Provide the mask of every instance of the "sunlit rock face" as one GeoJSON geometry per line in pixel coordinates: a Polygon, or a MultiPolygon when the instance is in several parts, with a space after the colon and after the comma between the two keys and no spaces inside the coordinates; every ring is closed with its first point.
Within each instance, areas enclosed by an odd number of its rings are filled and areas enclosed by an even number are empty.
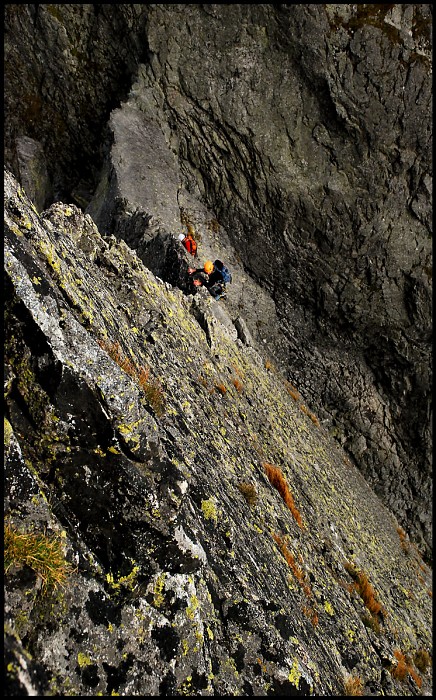
{"type": "Polygon", "coordinates": [[[252,334],[267,346],[284,375],[296,384],[386,504],[406,526],[429,558],[431,550],[431,249],[431,8],[425,5],[191,6],[11,5],[6,10],[6,161],[40,209],[55,199],[71,201],[90,213],[102,232],[124,239],[137,252],[161,229],[176,231],[188,220],[196,226],[202,254],[229,258],[242,284],[229,299],[232,315],[243,315],[252,334]]]}
{"type": "MultiPolygon", "coordinates": [[[[91,217],[72,204],[56,203],[39,216],[17,181],[5,171],[5,564],[6,677],[8,694],[69,695],[221,695],[346,694],[349,684],[367,694],[413,695],[431,691],[430,668],[421,662],[431,656],[431,572],[409,537],[297,391],[254,340],[241,317],[235,320],[204,288],[192,295],[154,275],[124,241],[100,234],[91,217]],[[401,678],[398,653],[407,654],[409,671],[401,678]],[[41,538],[36,560],[29,548],[35,534],[41,538]],[[48,560],[51,574],[60,585],[52,585],[44,567],[48,560]]],[[[180,242],[158,233],[169,250],[180,242]]]]}

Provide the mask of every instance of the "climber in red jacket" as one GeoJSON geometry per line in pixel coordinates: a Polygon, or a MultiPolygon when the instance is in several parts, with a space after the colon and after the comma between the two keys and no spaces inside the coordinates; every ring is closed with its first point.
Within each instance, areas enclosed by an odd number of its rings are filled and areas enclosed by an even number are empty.
{"type": "Polygon", "coordinates": [[[191,223],[188,227],[188,232],[186,235],[181,233],[178,237],[179,240],[189,253],[195,258],[197,257],[197,243],[195,240],[194,235],[195,231],[191,223]]]}

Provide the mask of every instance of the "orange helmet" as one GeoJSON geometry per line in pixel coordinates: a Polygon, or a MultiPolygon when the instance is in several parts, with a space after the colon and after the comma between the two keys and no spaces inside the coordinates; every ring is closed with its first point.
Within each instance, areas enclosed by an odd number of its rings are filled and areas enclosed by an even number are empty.
{"type": "Polygon", "coordinates": [[[208,274],[209,274],[213,271],[214,267],[212,261],[208,260],[204,263],[204,271],[208,274]]]}

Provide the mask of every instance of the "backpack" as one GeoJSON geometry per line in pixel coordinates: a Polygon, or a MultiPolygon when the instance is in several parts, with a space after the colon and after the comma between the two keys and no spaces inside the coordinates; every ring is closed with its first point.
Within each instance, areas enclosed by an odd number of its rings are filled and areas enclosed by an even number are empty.
{"type": "Polygon", "coordinates": [[[190,236],[189,237],[189,234],[183,242],[188,252],[195,257],[196,257],[197,251],[197,244],[195,240],[190,236]]]}
{"type": "Polygon", "coordinates": [[[225,284],[231,283],[232,281],[232,276],[229,269],[223,264],[221,260],[215,260],[214,263],[215,268],[220,272],[222,277],[225,284]]]}
{"type": "Polygon", "coordinates": [[[209,288],[209,293],[213,296],[215,300],[218,300],[223,297],[226,297],[226,288],[225,284],[223,280],[218,280],[210,287],[209,288]]]}

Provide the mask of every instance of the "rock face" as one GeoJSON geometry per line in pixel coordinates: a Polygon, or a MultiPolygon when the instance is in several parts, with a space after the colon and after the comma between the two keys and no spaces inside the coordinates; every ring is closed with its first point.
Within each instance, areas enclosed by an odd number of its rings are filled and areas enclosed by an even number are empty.
{"type": "MultiPolygon", "coordinates": [[[[430,564],[432,559],[431,396],[432,267],[431,228],[432,201],[431,5],[171,5],[14,4],[5,6],[5,110],[6,214],[15,264],[7,272],[8,287],[7,456],[14,474],[7,486],[17,520],[68,532],[67,553],[80,563],[80,616],[92,592],[129,616],[127,600],[136,584],[136,557],[150,604],[156,574],[192,576],[189,563],[164,566],[162,553],[199,560],[220,559],[208,532],[195,523],[219,482],[236,531],[241,527],[233,503],[242,503],[239,489],[227,497],[226,467],[246,462],[267,485],[262,463],[276,460],[290,479],[293,450],[288,404],[278,397],[278,384],[286,386],[317,422],[334,464],[349,458],[354,494],[381,501],[430,564]],[[195,265],[220,257],[230,266],[234,278],[226,300],[214,305],[205,292],[187,296],[182,268],[191,261],[178,250],[173,236],[193,223],[201,255],[195,265]],[[194,398],[211,390],[196,441],[199,450],[207,439],[214,444],[212,473],[185,443],[199,420],[194,398]],[[220,423],[213,406],[226,404],[230,394],[218,392],[229,380],[245,406],[220,423]],[[176,397],[168,412],[158,415],[144,397],[160,402],[158,375],[176,397]],[[254,394],[236,389],[241,380],[232,363],[240,368],[249,362],[254,394]],[[192,496],[184,500],[175,482],[188,483],[194,464],[198,471],[192,496]],[[94,568],[85,587],[81,567],[95,557],[102,572],[98,583],[94,568]],[[195,390],[179,373],[192,365],[198,369],[195,390]],[[245,442],[261,432],[256,461],[245,442]],[[184,503],[183,534],[175,535],[180,503],[184,503]],[[213,387],[199,360],[218,375],[213,387]],[[353,469],[357,467],[374,493],[371,497],[353,469]],[[262,442],[271,430],[278,452],[262,442]],[[147,390],[142,361],[153,380],[147,390]],[[333,459],[330,440],[335,440],[340,457],[333,459]],[[145,568],[146,555],[155,562],[153,572],[145,568]],[[209,421],[223,432],[212,438],[209,421]],[[224,444],[228,453],[216,476],[224,444]],[[40,492],[56,499],[45,504],[40,492]],[[284,414],[283,425],[270,427],[284,414]]],[[[134,686],[131,669],[156,668],[149,637],[142,655],[131,667],[127,649],[123,668],[108,657],[99,664],[79,664],[82,687],[64,657],[45,670],[75,688],[158,694],[191,693],[178,664],[186,641],[194,691],[224,695],[227,691],[306,694],[306,686],[282,686],[286,663],[270,669],[263,651],[255,682],[244,666],[240,681],[213,680],[191,660],[194,639],[171,642],[161,658],[166,682],[134,686]]],[[[40,680],[58,630],[42,650],[31,626],[43,612],[38,603],[19,634],[42,664],[30,667],[13,634],[6,641],[30,685],[40,680]]],[[[339,690],[343,647],[320,653],[324,635],[311,653],[328,679],[304,676],[317,695],[339,690]]],[[[165,620],[148,613],[145,635],[180,624],[175,610],[165,620]]],[[[273,580],[253,572],[260,601],[273,580]]],[[[197,644],[206,669],[214,644],[198,626],[209,647],[197,644]]],[[[182,605],[175,579],[168,578],[167,600],[182,605]]],[[[391,677],[377,671],[367,672],[387,691],[391,677]]],[[[259,603],[254,614],[265,622],[269,603],[259,603]]],[[[222,601],[217,615],[232,638],[222,601]]],[[[406,647],[413,651],[421,634],[414,630],[406,647]]],[[[12,594],[11,611],[21,608],[24,599],[12,594]]],[[[243,652],[226,651],[237,667],[243,652]]],[[[304,491],[309,503],[328,497],[304,491]]],[[[350,478],[337,471],[337,490],[350,478]]],[[[183,578],[184,596],[196,595],[183,578]]],[[[236,550],[224,538],[221,552],[236,550]]],[[[77,629],[92,623],[82,618],[77,629]]],[[[244,632],[242,646],[251,649],[244,632]]]]}
{"type": "Polygon", "coordinates": [[[5,160],[40,211],[57,199],[76,204],[91,215],[101,232],[124,240],[142,257],[143,248],[161,231],[175,232],[188,220],[196,226],[202,255],[224,257],[234,269],[236,283],[226,305],[232,318],[241,317],[254,339],[265,344],[284,376],[297,386],[376,491],[431,561],[432,533],[431,426],[431,179],[432,175],[431,48],[432,9],[430,5],[7,5],[5,12],[5,160]]]}
{"type": "MultiPolygon", "coordinates": [[[[233,319],[205,290],[193,296],[156,277],[125,242],[100,234],[91,217],[74,205],[57,202],[39,215],[14,177],[5,170],[5,512],[6,518],[5,635],[6,695],[149,695],[431,695],[431,572],[410,539],[332,437],[252,337],[243,319],[233,319]],[[60,587],[42,583],[40,562],[12,553],[13,535],[27,542],[35,534],[60,547],[61,558],[49,557],[56,572],[64,566],[65,579],[60,587]]],[[[161,234],[169,249],[177,243],[161,234]]]]}

